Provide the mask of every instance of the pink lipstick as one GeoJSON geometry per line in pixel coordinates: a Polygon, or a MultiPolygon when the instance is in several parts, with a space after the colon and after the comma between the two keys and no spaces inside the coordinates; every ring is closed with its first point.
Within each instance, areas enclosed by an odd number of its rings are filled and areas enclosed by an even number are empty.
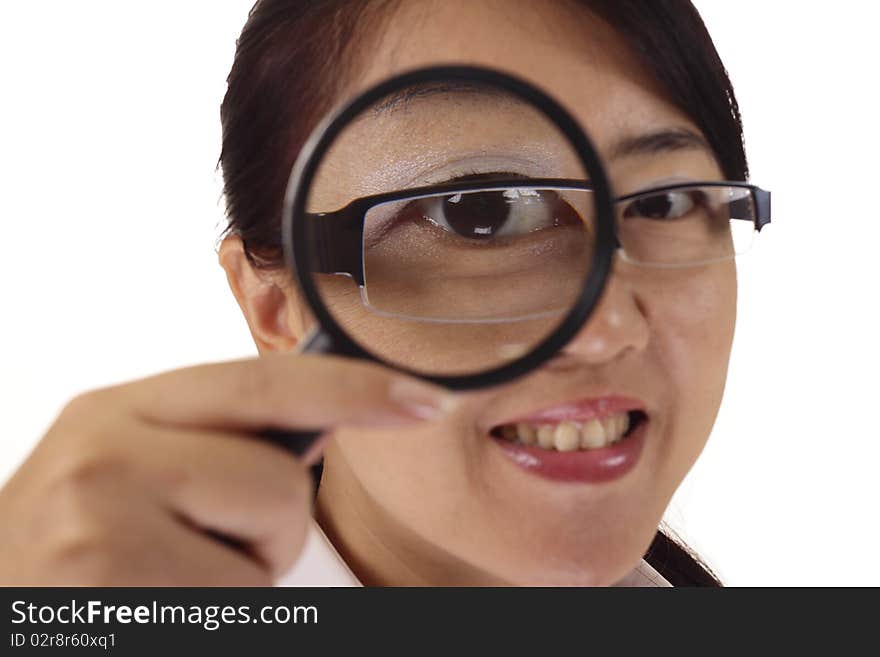
{"type": "Polygon", "coordinates": [[[608,396],[568,402],[527,415],[514,418],[496,426],[490,433],[496,443],[508,458],[528,472],[547,479],[572,482],[599,483],[618,479],[634,468],[643,450],[649,421],[644,404],[638,400],[619,396],[608,396]]]}

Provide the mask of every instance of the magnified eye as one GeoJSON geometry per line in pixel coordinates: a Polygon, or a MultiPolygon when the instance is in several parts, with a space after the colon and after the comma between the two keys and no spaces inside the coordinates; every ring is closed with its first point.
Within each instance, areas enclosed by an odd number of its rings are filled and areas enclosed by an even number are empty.
{"type": "Polygon", "coordinates": [[[556,209],[560,202],[556,193],[525,189],[506,189],[508,190],[464,193],[429,199],[421,202],[419,210],[425,219],[448,231],[469,239],[482,239],[527,233],[554,226],[556,209]]]}
{"type": "Polygon", "coordinates": [[[679,218],[686,215],[696,207],[705,205],[706,200],[703,193],[697,189],[689,191],[669,191],[640,197],[634,200],[625,207],[623,214],[624,218],[636,218],[663,219],[667,220],[679,218]]]}

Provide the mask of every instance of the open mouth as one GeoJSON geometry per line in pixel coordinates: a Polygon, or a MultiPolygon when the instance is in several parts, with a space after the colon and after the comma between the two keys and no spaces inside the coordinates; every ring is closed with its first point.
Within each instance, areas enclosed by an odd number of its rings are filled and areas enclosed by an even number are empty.
{"type": "Polygon", "coordinates": [[[493,437],[516,444],[542,448],[551,451],[567,452],[598,449],[617,444],[635,433],[638,428],[647,421],[647,416],[642,410],[630,410],[591,419],[587,421],[562,421],[537,423],[523,422],[498,425],[489,431],[493,437]]]}

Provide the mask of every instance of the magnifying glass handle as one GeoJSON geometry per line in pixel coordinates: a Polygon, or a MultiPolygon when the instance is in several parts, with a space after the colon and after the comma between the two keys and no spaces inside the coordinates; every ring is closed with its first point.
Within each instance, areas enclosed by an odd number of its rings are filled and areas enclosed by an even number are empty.
{"type": "MultiPolygon", "coordinates": [[[[321,431],[309,430],[295,430],[268,428],[258,433],[259,437],[272,442],[290,451],[298,456],[302,456],[321,434],[321,431]]],[[[326,353],[332,351],[332,338],[319,327],[315,327],[311,334],[302,344],[299,353],[326,353]]]]}

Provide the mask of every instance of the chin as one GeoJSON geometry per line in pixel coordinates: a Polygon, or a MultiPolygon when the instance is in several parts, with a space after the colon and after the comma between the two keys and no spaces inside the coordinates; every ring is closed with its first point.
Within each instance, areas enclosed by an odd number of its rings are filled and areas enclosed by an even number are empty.
{"type": "Polygon", "coordinates": [[[496,575],[502,580],[516,586],[553,587],[602,587],[614,585],[625,577],[637,566],[653,539],[656,529],[651,527],[647,532],[610,537],[598,543],[595,538],[576,541],[548,541],[529,550],[527,554],[509,555],[503,566],[504,573],[495,563],[496,575]]]}
{"type": "Polygon", "coordinates": [[[615,560],[598,564],[594,562],[588,565],[572,565],[555,569],[539,568],[527,573],[521,573],[512,583],[517,586],[536,587],[603,587],[612,586],[625,577],[638,564],[642,554],[638,554],[635,558],[622,561],[615,560]]]}

